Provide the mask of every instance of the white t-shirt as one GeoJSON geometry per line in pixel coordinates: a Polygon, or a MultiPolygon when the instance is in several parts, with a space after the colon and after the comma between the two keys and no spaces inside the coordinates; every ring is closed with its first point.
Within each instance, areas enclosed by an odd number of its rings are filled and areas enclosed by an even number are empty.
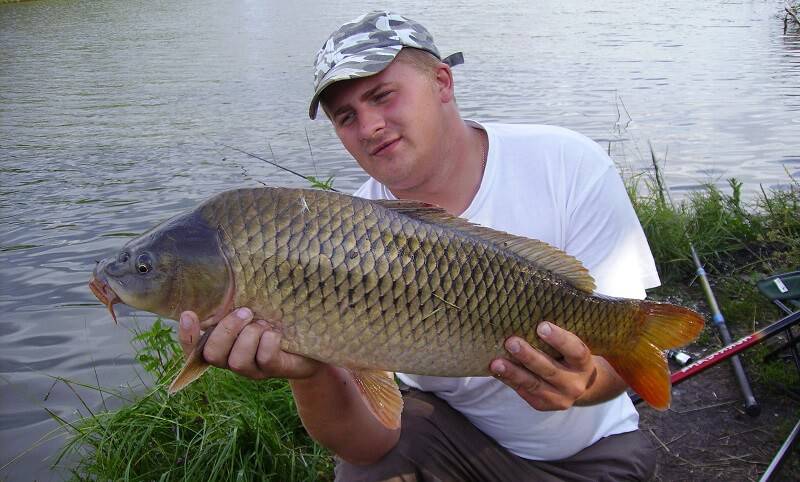
{"type": "MultiPolygon", "coordinates": [[[[598,293],[616,297],[645,298],[645,289],[660,285],[655,265],[643,232],[615,166],[599,145],[582,135],[560,127],[536,125],[479,124],[469,121],[473,126],[485,129],[489,139],[489,151],[483,179],[477,194],[461,217],[475,223],[525,237],[539,239],[559,248],[581,260],[595,279],[598,293]]],[[[535,410],[505,384],[491,377],[449,378],[401,374],[397,376],[409,386],[434,393],[462,413],[481,430],[516,455],[532,460],[558,460],[571,456],[605,436],[637,430],[639,416],[626,393],[599,405],[544,412],[535,410]]],[[[354,195],[370,199],[396,199],[389,189],[370,178],[354,195]]]]}

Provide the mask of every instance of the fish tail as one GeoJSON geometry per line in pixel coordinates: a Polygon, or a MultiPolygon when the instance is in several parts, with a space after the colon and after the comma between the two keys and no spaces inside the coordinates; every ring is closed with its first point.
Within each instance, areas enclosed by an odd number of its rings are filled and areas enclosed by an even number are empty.
{"type": "Polygon", "coordinates": [[[671,400],[671,389],[670,374],[663,350],[679,347],[693,341],[700,333],[704,325],[704,318],[695,311],[679,306],[663,303],[644,301],[640,305],[636,317],[641,330],[634,346],[613,354],[603,354],[603,356],[634,391],[638,393],[648,404],[657,409],[664,410],[669,407],[671,400]]]}

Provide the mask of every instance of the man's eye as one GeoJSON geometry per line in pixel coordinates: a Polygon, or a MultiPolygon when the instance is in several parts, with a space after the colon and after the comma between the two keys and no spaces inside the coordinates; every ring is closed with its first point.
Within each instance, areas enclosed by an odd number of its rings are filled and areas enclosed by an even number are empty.
{"type": "Polygon", "coordinates": [[[342,126],[349,125],[347,124],[351,123],[354,117],[353,113],[346,113],[348,114],[341,115],[338,119],[338,124],[342,126]]]}
{"type": "Polygon", "coordinates": [[[374,100],[379,102],[386,99],[391,93],[391,91],[383,91],[381,92],[376,94],[374,98],[374,100]]]}

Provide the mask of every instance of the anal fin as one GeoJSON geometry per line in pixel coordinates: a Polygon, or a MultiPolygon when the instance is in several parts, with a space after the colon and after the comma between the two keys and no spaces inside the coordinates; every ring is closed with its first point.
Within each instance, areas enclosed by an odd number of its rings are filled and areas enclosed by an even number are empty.
{"type": "Polygon", "coordinates": [[[380,370],[350,370],[355,382],[359,389],[371,413],[388,429],[396,429],[400,427],[403,400],[392,373],[380,370]]]}
{"type": "Polygon", "coordinates": [[[671,400],[671,387],[667,363],[662,351],[650,343],[641,343],[634,347],[630,352],[623,356],[619,356],[604,354],[603,356],[627,384],[651,406],[656,409],[662,411],[669,408],[671,400]]]}

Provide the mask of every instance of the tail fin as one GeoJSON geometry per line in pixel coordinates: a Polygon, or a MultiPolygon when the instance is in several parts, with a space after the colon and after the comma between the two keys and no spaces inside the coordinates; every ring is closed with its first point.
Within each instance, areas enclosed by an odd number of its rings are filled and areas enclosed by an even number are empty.
{"type": "Polygon", "coordinates": [[[660,410],[668,409],[671,401],[671,392],[670,375],[663,351],[667,349],[676,348],[692,341],[698,336],[704,325],[704,320],[701,315],[690,309],[670,304],[645,301],[640,304],[639,317],[642,330],[635,346],[623,353],[603,354],[603,356],[626,382],[635,391],[651,406],[660,410]]]}
{"type": "Polygon", "coordinates": [[[172,395],[181,390],[200,377],[211,365],[203,358],[202,353],[207,340],[216,325],[215,325],[206,330],[186,360],[186,362],[181,371],[172,382],[168,390],[168,394],[172,395]]]}

